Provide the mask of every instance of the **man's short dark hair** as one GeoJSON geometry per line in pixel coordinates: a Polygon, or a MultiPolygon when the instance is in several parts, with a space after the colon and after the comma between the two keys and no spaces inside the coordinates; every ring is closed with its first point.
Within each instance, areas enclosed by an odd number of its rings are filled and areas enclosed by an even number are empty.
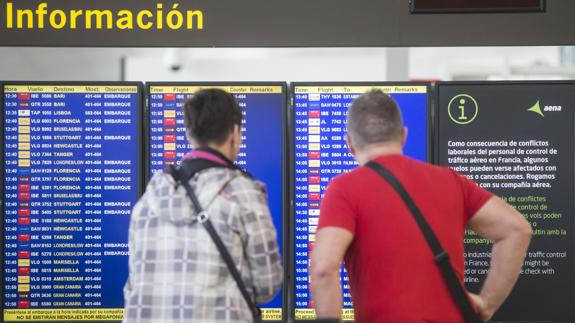
{"type": "Polygon", "coordinates": [[[212,143],[219,144],[223,143],[233,130],[235,125],[241,125],[242,117],[242,112],[234,96],[228,92],[218,89],[205,89],[197,92],[188,100],[184,104],[183,108],[184,118],[184,122],[188,136],[201,146],[212,143]]]}
{"type": "Polygon", "coordinates": [[[402,138],[403,123],[401,113],[394,99],[380,90],[371,90],[355,99],[348,111],[347,122],[347,130],[352,139],[355,146],[360,149],[371,144],[384,143],[396,141],[400,141],[402,138]]]}

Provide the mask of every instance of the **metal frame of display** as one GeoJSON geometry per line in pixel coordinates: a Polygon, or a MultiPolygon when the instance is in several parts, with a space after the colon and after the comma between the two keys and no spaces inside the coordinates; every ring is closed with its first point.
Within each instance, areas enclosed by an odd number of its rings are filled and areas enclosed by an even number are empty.
{"type": "MultiPolygon", "coordinates": [[[[287,112],[288,87],[286,82],[211,82],[145,82],[145,97],[146,103],[145,107],[144,134],[145,142],[144,153],[146,157],[145,173],[146,183],[151,177],[150,173],[151,169],[151,160],[150,156],[151,150],[151,143],[150,88],[156,86],[204,86],[208,87],[213,86],[280,86],[282,89],[282,106],[281,110],[282,120],[282,152],[284,156],[282,163],[282,212],[282,254],[284,270],[284,281],[282,291],[282,318],[281,322],[286,322],[288,317],[288,306],[287,302],[289,294],[288,291],[288,271],[285,269],[290,260],[288,251],[289,239],[289,207],[288,203],[289,199],[289,193],[288,184],[290,180],[289,176],[288,167],[290,165],[289,154],[287,148],[287,131],[288,127],[287,112]]],[[[279,322],[277,321],[265,321],[268,322],[279,322]]]]}
{"type": "MultiPolygon", "coordinates": [[[[134,82],[112,81],[108,82],[102,81],[88,81],[84,82],[80,81],[15,81],[0,81],[0,111],[1,115],[0,122],[0,162],[3,166],[0,172],[0,180],[2,184],[0,187],[0,275],[0,322],[4,322],[4,262],[4,245],[5,241],[4,226],[4,208],[5,200],[4,196],[5,178],[4,152],[5,146],[4,127],[5,129],[5,111],[4,102],[5,86],[10,85],[14,85],[47,86],[51,85],[74,86],[92,85],[95,86],[137,86],[137,96],[138,102],[136,107],[137,119],[137,130],[138,138],[137,142],[138,148],[138,178],[139,184],[137,188],[138,199],[143,194],[144,186],[144,154],[142,148],[144,137],[141,135],[144,128],[143,119],[144,113],[143,109],[144,103],[144,90],[142,82],[134,82]]],[[[75,322],[84,322],[86,321],[63,320],[61,321],[25,321],[30,322],[61,323],[66,322],[70,323],[75,322]]],[[[106,321],[109,322],[122,322],[120,321],[106,321]]],[[[5,321],[8,322],[19,322],[17,321],[5,321]]]]}
{"type": "MultiPolygon", "coordinates": [[[[433,122],[436,114],[435,109],[433,104],[434,100],[434,90],[431,82],[427,82],[295,82],[290,83],[289,94],[289,101],[290,99],[289,110],[290,126],[288,132],[290,163],[290,185],[289,189],[290,197],[290,207],[289,214],[290,218],[289,227],[289,232],[295,233],[295,180],[295,166],[293,163],[295,159],[295,106],[294,102],[296,93],[294,89],[298,87],[315,86],[325,87],[348,86],[372,86],[376,87],[383,86],[425,86],[427,90],[427,105],[426,110],[427,138],[426,142],[427,146],[427,162],[432,162],[434,150],[434,126],[433,122]]],[[[295,277],[295,267],[291,258],[288,269],[291,280],[289,282],[290,287],[289,302],[289,309],[290,317],[295,322],[295,297],[295,282],[293,278],[295,277]]],[[[295,258],[295,239],[290,236],[289,254],[295,258]]]]}
{"type": "Polygon", "coordinates": [[[409,0],[410,4],[410,12],[413,14],[439,14],[446,13],[444,14],[459,13],[544,13],[546,10],[546,0],[539,0],[539,8],[476,8],[472,8],[464,9],[466,8],[454,9],[417,9],[417,0],[409,0]]]}

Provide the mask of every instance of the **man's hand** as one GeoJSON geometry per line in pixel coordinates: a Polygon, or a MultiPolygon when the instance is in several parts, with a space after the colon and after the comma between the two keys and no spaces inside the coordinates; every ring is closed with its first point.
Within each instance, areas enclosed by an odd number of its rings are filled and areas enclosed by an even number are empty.
{"type": "Polygon", "coordinates": [[[495,309],[489,306],[487,302],[480,296],[476,294],[470,293],[468,293],[468,295],[475,306],[476,308],[477,313],[482,321],[489,321],[492,317],[494,315],[495,309]]]}
{"type": "Polygon", "coordinates": [[[519,212],[499,198],[493,197],[470,219],[469,226],[482,237],[493,241],[490,269],[479,296],[472,297],[476,302],[482,319],[490,319],[493,314],[503,303],[510,293],[519,276],[532,234],[531,226],[519,212]]]}

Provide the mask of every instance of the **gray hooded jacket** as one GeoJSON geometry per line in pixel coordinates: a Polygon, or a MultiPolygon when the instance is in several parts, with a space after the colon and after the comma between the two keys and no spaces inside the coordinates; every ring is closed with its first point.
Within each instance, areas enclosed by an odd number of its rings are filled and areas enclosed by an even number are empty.
{"type": "MultiPolygon", "coordinates": [[[[124,289],[125,299],[125,323],[220,322],[252,322],[251,313],[237,286],[205,228],[198,221],[190,200],[182,186],[177,186],[173,178],[166,174],[156,174],[151,180],[145,193],[133,209],[129,234],[129,278],[124,289]]],[[[220,236],[230,253],[248,289],[260,304],[272,299],[282,286],[283,271],[274,228],[267,203],[267,196],[263,184],[250,179],[239,171],[225,168],[211,168],[200,172],[190,179],[190,183],[220,236]]]]}

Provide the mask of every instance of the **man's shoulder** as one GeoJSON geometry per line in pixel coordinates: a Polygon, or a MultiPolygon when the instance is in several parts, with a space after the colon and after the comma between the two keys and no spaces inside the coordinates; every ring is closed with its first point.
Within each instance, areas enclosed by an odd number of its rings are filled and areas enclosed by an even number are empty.
{"type": "Polygon", "coordinates": [[[355,182],[363,180],[367,174],[368,168],[360,166],[356,168],[345,172],[344,172],[333,177],[333,178],[330,182],[330,186],[342,186],[353,185],[355,182]]]}
{"type": "Polygon", "coordinates": [[[458,176],[457,172],[448,167],[436,165],[406,156],[396,156],[391,158],[378,158],[375,161],[385,166],[401,181],[408,186],[422,186],[427,188],[440,187],[443,189],[453,187],[454,189],[458,182],[457,180],[458,176]]]}
{"type": "MultiPolygon", "coordinates": [[[[410,181],[423,182],[427,181],[434,182],[438,184],[446,184],[446,182],[451,182],[458,177],[458,173],[449,167],[440,166],[418,160],[405,156],[394,156],[391,158],[387,157],[377,158],[374,161],[386,167],[400,179],[404,178],[410,181]]],[[[364,166],[360,166],[352,170],[335,176],[330,183],[330,187],[336,187],[342,189],[349,187],[356,188],[367,180],[375,178],[376,173],[368,167],[364,166]]]]}
{"type": "Polygon", "coordinates": [[[240,172],[238,172],[229,182],[224,188],[222,192],[230,201],[241,204],[254,202],[263,203],[267,203],[267,192],[265,184],[246,175],[240,172]]]}
{"type": "Polygon", "coordinates": [[[435,165],[429,162],[417,160],[408,156],[400,156],[389,161],[389,162],[392,167],[397,167],[404,171],[409,172],[418,172],[426,174],[433,176],[453,176],[454,172],[451,168],[443,166],[435,165]]]}

